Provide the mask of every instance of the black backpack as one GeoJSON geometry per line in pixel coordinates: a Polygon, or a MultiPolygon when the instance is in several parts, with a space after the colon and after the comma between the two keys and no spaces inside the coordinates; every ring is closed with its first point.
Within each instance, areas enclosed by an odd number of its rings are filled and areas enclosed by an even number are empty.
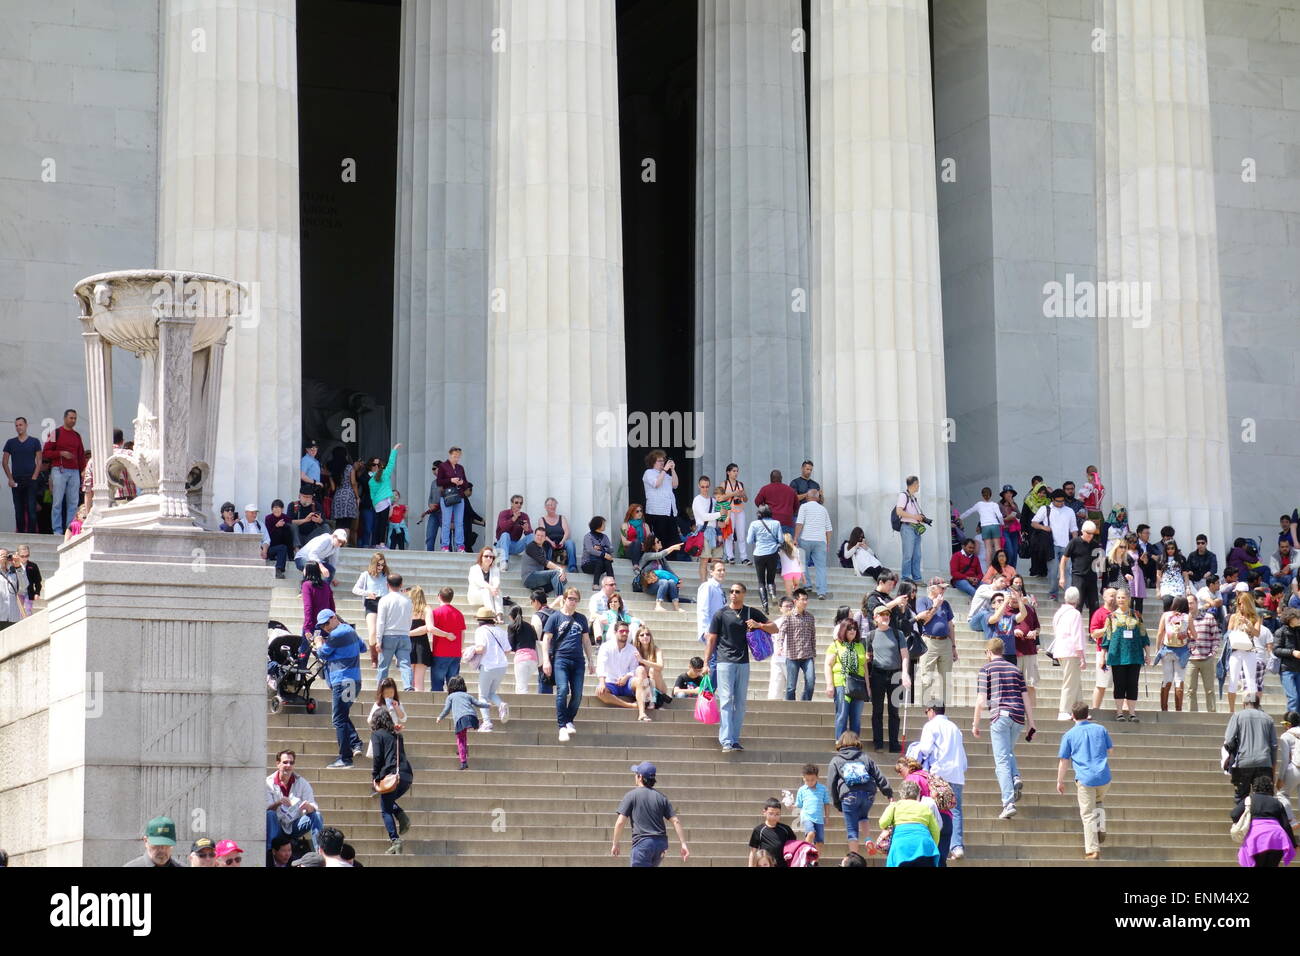
{"type": "MultiPolygon", "coordinates": [[[[896,505],[890,509],[890,523],[891,529],[895,532],[901,532],[902,522],[897,512],[897,505],[896,505]]],[[[910,502],[911,498],[909,494],[908,499],[910,502]]]]}

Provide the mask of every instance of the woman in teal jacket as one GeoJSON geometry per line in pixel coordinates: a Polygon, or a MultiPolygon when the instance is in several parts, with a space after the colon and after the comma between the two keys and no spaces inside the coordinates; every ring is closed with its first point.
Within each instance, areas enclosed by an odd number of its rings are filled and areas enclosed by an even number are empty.
{"type": "Polygon", "coordinates": [[[1101,647],[1107,650],[1107,664],[1111,670],[1117,711],[1115,720],[1137,722],[1136,706],[1141,668],[1150,664],[1147,652],[1150,641],[1143,625],[1141,616],[1133,610],[1131,594],[1127,588],[1118,588],[1117,593],[1117,608],[1107,620],[1101,647]]]}
{"type": "Polygon", "coordinates": [[[380,472],[373,474],[368,478],[372,507],[375,514],[374,523],[374,537],[377,549],[382,550],[386,548],[389,514],[393,496],[391,479],[396,464],[401,443],[393,447],[386,465],[380,472]]]}

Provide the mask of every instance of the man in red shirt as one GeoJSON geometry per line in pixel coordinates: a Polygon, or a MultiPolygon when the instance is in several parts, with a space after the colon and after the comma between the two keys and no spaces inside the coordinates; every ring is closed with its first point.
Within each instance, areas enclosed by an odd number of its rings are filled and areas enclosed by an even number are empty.
{"type": "Polygon", "coordinates": [[[42,460],[51,464],[51,491],[52,495],[51,518],[52,531],[56,535],[62,535],[77,511],[82,481],[82,473],[86,466],[88,459],[81,437],[75,430],[78,416],[76,410],[68,409],[64,414],[63,425],[55,429],[43,447],[42,460]]]}
{"type": "Polygon", "coordinates": [[[464,616],[453,604],[454,590],[450,587],[444,587],[439,592],[440,605],[433,610],[434,625],[431,636],[436,637],[432,649],[434,660],[430,670],[431,691],[442,691],[446,680],[459,674],[462,650],[462,637],[466,626],[464,616]]]}
{"type": "Polygon", "coordinates": [[[770,483],[762,487],[754,499],[755,507],[765,504],[770,506],[773,518],[780,523],[783,534],[793,535],[795,526],[795,513],[798,503],[798,494],[789,486],[783,483],[782,473],[778,470],[773,470],[770,474],[770,483]]]}
{"type": "Polygon", "coordinates": [[[1104,700],[1106,690],[1110,686],[1111,676],[1105,662],[1106,655],[1101,646],[1107,620],[1117,605],[1117,593],[1115,587],[1106,587],[1102,594],[1102,603],[1092,614],[1089,623],[1089,632],[1097,646],[1096,671],[1096,684],[1093,695],[1093,710],[1099,708],[1104,700]]]}
{"type": "Polygon", "coordinates": [[[973,537],[964,541],[960,550],[953,554],[950,560],[950,573],[953,586],[972,597],[982,582],[983,577],[980,558],[977,553],[978,543],[973,537]]]}
{"type": "Polygon", "coordinates": [[[495,532],[497,552],[499,556],[498,569],[503,572],[508,569],[508,560],[510,556],[522,553],[531,540],[533,532],[529,516],[523,510],[524,499],[520,494],[511,497],[510,508],[502,511],[498,515],[495,532]]]}

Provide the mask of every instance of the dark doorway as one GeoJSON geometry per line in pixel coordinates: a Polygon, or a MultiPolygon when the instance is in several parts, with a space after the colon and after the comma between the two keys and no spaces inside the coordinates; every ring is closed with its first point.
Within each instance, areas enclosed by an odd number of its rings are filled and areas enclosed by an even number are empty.
{"type": "MultiPolygon", "coordinates": [[[[624,301],[628,413],[690,413],[694,404],[694,254],[697,33],[697,0],[617,0],[617,22],[624,265],[624,301]],[[653,160],[653,181],[647,183],[646,160],[653,160]]],[[[693,460],[686,457],[684,447],[663,446],[676,461],[680,478],[679,511],[693,496],[693,460]]],[[[640,477],[645,469],[646,447],[628,448],[630,499],[645,501],[640,477]]]]}
{"type": "Polygon", "coordinates": [[[323,461],[341,440],[366,453],[387,448],[391,402],[394,250],[401,8],[398,0],[299,0],[297,7],[300,193],[302,339],[300,357],[286,353],[285,361],[302,361],[304,436],[319,440],[323,461]]]}

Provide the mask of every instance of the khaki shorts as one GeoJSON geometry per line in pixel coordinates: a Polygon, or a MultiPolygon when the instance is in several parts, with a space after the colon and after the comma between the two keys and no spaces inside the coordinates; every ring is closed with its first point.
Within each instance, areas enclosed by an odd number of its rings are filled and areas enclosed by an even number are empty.
{"type": "Polygon", "coordinates": [[[1095,686],[1098,688],[1107,688],[1111,686],[1111,673],[1109,669],[1103,670],[1102,668],[1105,658],[1103,654],[1098,654],[1095,666],[1095,686]]]}
{"type": "Polygon", "coordinates": [[[1022,655],[1018,657],[1017,663],[1024,677],[1025,683],[1027,687],[1032,688],[1036,687],[1039,675],[1038,670],[1038,654],[1031,655],[1022,655]]]}

